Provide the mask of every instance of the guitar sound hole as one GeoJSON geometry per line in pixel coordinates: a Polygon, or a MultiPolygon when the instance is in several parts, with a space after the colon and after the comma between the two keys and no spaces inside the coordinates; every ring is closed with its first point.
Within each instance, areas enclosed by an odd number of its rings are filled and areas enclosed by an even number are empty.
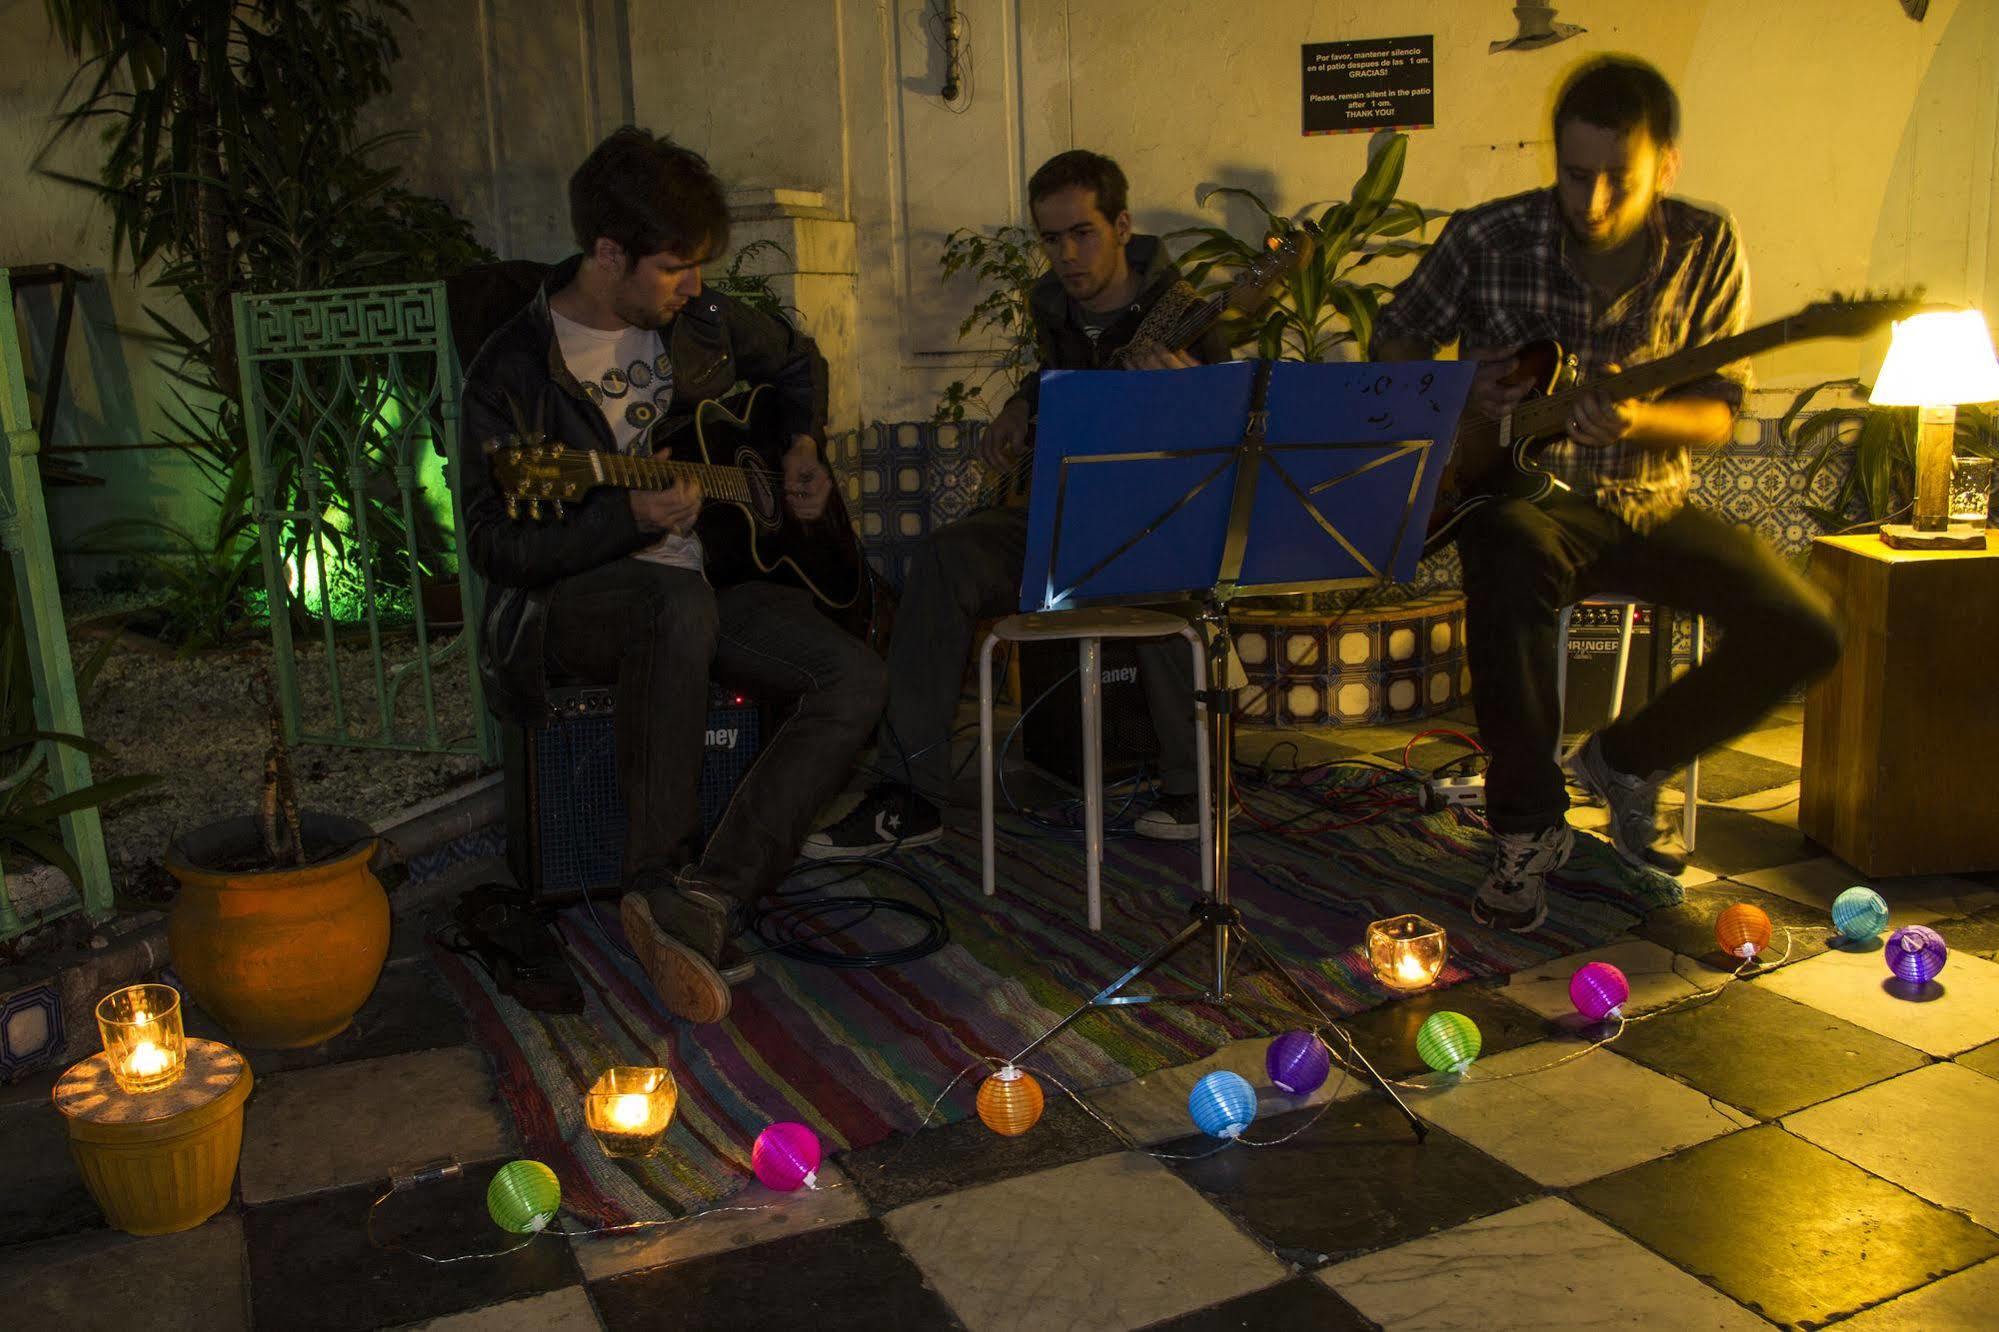
{"type": "Polygon", "coordinates": [[[779,499],[778,490],[781,480],[755,451],[746,447],[738,451],[736,462],[745,475],[753,515],[760,526],[772,530],[779,525],[779,499]]]}

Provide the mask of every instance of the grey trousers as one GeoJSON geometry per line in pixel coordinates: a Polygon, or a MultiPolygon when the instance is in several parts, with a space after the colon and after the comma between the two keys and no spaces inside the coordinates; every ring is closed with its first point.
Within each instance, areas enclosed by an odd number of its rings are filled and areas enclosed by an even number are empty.
{"type": "MultiPolygon", "coordinates": [[[[889,696],[879,737],[876,765],[893,780],[903,780],[905,761],[910,784],[934,801],[945,799],[951,783],[949,737],[978,620],[1016,612],[1026,547],[1028,513],[1025,507],[986,509],[937,530],[914,554],[898,608],[889,658],[889,696]]],[[[1162,788],[1166,794],[1183,795],[1196,792],[1193,673],[1185,640],[1172,637],[1137,642],[1141,678],[1160,746],[1162,788]]]]}

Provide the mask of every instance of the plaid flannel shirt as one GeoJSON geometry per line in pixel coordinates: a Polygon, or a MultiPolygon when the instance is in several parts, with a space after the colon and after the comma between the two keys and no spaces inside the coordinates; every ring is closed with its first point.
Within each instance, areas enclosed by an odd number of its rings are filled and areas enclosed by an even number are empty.
{"type": "MultiPolygon", "coordinates": [[[[1434,350],[1455,341],[1463,348],[1502,348],[1552,337],[1577,358],[1584,383],[1613,363],[1631,367],[1741,331],[1748,309],[1748,272],[1733,226],[1721,215],[1676,199],[1662,198],[1648,217],[1649,252],[1643,275],[1631,288],[1606,305],[1569,260],[1570,241],[1553,189],[1545,188],[1490,202],[1452,215],[1435,244],[1382,310],[1373,338],[1414,340],[1434,350]]],[[[1691,482],[1691,458],[1686,448],[1664,450],[1627,443],[1589,450],[1563,440],[1544,453],[1542,463],[1577,491],[1643,531],[1667,519],[1683,505],[1691,482]]],[[[1720,400],[1739,412],[1750,384],[1746,361],[1678,387],[1660,397],[1699,396],[1720,400]]]]}

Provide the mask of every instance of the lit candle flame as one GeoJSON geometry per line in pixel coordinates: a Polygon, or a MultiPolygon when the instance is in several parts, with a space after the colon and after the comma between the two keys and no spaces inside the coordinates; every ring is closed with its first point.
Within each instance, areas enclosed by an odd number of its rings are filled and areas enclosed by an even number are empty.
{"type": "Polygon", "coordinates": [[[1404,953],[1399,958],[1397,964],[1398,979],[1407,982],[1419,984],[1428,982],[1432,978],[1423,961],[1412,953],[1404,953]]]}
{"type": "Polygon", "coordinates": [[[609,1118],[615,1127],[628,1130],[637,1130],[643,1128],[649,1116],[648,1098],[641,1094],[625,1094],[617,1097],[612,1101],[609,1111],[609,1118]]]}
{"type": "Polygon", "coordinates": [[[153,1042],[142,1040],[132,1051],[127,1060],[127,1070],[135,1076],[148,1077],[161,1073],[169,1066],[170,1058],[167,1051],[153,1042]]]}

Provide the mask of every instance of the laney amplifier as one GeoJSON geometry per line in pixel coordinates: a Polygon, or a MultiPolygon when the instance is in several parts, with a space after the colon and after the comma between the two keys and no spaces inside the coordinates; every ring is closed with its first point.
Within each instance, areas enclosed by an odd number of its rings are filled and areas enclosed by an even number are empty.
{"type": "MultiPolygon", "coordinates": [[[[1585,601],[1573,607],[1568,633],[1566,686],[1564,695],[1563,730],[1570,737],[1599,728],[1609,723],[1623,604],[1585,601]]],[[[1660,658],[1656,656],[1655,607],[1640,605],[1633,609],[1634,618],[1621,715],[1627,715],[1641,709],[1656,692],[1660,658]]]]}
{"type": "MultiPolygon", "coordinates": [[[[1083,783],[1083,755],[1080,719],[1081,686],[1075,672],[1080,652],[1073,641],[1044,643],[1026,642],[1018,645],[1023,706],[1036,704],[1022,725],[1024,757],[1042,769],[1078,787],[1083,783]]],[[[1143,685],[1135,646],[1128,639],[1102,642],[1099,662],[1102,713],[1103,773],[1106,783],[1130,776],[1142,767],[1157,766],[1159,747],[1143,685]]]]}
{"type": "MultiPolygon", "coordinates": [[[[614,692],[606,686],[558,687],[548,691],[552,719],[536,729],[506,727],[504,752],[509,862],[517,880],[542,899],[615,891],[620,884],[628,812],[617,777],[614,692]]],[[[765,724],[762,707],[740,695],[714,687],[704,735],[705,754],[698,788],[703,838],[711,832],[763,745],[765,724]]]]}

